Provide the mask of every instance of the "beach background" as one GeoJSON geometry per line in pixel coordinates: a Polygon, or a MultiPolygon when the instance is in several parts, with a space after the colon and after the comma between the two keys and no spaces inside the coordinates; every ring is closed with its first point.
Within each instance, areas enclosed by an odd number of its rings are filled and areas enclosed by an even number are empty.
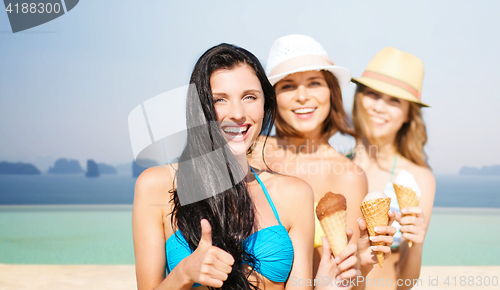
{"type": "MultiPolygon", "coordinates": [[[[500,23],[498,2],[432,1],[405,2],[399,1],[253,1],[249,3],[230,1],[196,1],[192,3],[161,1],[134,2],[85,0],[57,19],[25,31],[12,33],[7,12],[0,11],[0,162],[32,164],[41,173],[36,175],[0,174],[0,289],[136,289],[131,224],[131,211],[136,177],[132,173],[133,157],[127,122],[128,114],[144,101],[167,91],[186,85],[195,62],[206,49],[222,42],[232,43],[250,50],[265,64],[269,49],[276,38],[293,33],[310,35],[321,43],[337,65],[350,69],[353,76],[360,76],[369,60],[383,47],[392,46],[420,57],[426,65],[422,101],[433,106],[423,110],[429,138],[426,149],[437,183],[435,206],[424,247],[421,289],[497,289],[500,276],[500,152],[497,148],[500,136],[496,127],[500,122],[497,81],[500,77],[496,64],[500,63],[500,40],[495,36],[500,23]],[[89,159],[114,167],[117,173],[91,178],[85,176],[89,159]],[[81,164],[74,174],[53,173],[60,158],[67,158],[81,164]],[[476,277],[473,285],[459,283],[462,277],[476,277]],[[488,278],[490,284],[477,286],[477,277],[488,278]]],[[[343,152],[353,146],[352,139],[337,134],[329,142],[343,152]]],[[[355,86],[351,84],[343,93],[345,110],[351,112],[355,86]]]]}
{"type": "MultiPolygon", "coordinates": [[[[132,201],[135,178],[128,174],[104,175],[94,179],[88,178],[83,175],[57,175],[43,174],[38,176],[0,175],[0,289],[34,289],[62,289],[135,289],[134,259],[131,226],[132,201]],[[31,278],[26,283],[26,274],[31,278]]],[[[437,193],[432,217],[424,248],[422,277],[424,286],[437,277],[441,277],[441,287],[460,290],[460,284],[456,287],[447,287],[443,283],[446,277],[499,277],[500,271],[500,196],[500,177],[489,176],[436,175],[437,193]]]]}

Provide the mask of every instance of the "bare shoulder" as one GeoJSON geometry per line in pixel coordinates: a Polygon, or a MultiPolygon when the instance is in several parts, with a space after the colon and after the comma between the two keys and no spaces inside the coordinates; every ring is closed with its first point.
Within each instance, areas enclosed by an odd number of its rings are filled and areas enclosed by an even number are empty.
{"type": "Polygon", "coordinates": [[[174,168],[168,165],[166,166],[157,166],[146,169],[140,174],[136,181],[134,195],[134,206],[147,204],[164,205],[157,207],[162,210],[164,214],[170,214],[170,206],[166,206],[170,203],[171,197],[171,192],[174,186],[174,168]]]}
{"type": "Polygon", "coordinates": [[[173,170],[168,166],[156,166],[148,168],[141,173],[137,179],[135,184],[136,192],[139,188],[140,194],[145,193],[143,194],[153,195],[161,191],[169,190],[173,188],[173,170]]]}
{"type": "MultiPolygon", "coordinates": [[[[264,183],[279,213],[282,224],[289,230],[301,222],[301,219],[306,219],[303,213],[313,213],[314,207],[314,195],[313,190],[309,184],[301,179],[294,177],[268,172],[263,172],[259,175],[264,183]]],[[[311,223],[313,223],[313,219],[311,217],[311,223]]]]}
{"type": "Polygon", "coordinates": [[[276,199],[281,203],[289,204],[288,203],[314,202],[314,197],[313,190],[309,184],[305,181],[299,178],[266,171],[262,171],[260,175],[268,190],[272,196],[273,200],[276,199]]]}
{"type": "Polygon", "coordinates": [[[433,184],[435,184],[435,177],[433,173],[430,169],[426,167],[418,166],[418,171],[417,176],[421,179],[426,183],[433,184]]]}
{"type": "Polygon", "coordinates": [[[429,202],[429,206],[432,206],[435,196],[436,188],[436,184],[434,175],[430,169],[425,167],[419,166],[417,166],[414,176],[422,191],[422,194],[426,196],[426,198],[429,202]]]}
{"type": "Polygon", "coordinates": [[[419,186],[423,187],[427,189],[434,189],[435,187],[435,178],[433,172],[429,168],[422,166],[420,166],[408,160],[404,160],[409,164],[405,164],[405,169],[409,171],[415,178],[419,186]]]}

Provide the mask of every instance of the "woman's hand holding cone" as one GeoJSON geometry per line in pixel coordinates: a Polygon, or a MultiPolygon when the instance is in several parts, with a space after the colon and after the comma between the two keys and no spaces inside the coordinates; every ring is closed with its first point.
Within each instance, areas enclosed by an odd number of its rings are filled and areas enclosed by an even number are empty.
{"type": "MultiPolygon", "coordinates": [[[[393,184],[393,185],[397,198],[400,209],[402,209],[410,207],[418,207],[419,203],[419,198],[416,192],[414,191],[412,186],[404,186],[400,184],[394,183],[393,184]]],[[[411,248],[413,243],[412,239],[408,240],[408,247],[411,248]]],[[[414,215],[412,214],[407,214],[403,213],[404,216],[409,215],[414,215]]],[[[402,176],[398,176],[398,180],[400,177],[402,176]]]]}
{"type": "Polygon", "coordinates": [[[361,216],[358,220],[358,224],[360,232],[360,237],[358,240],[358,249],[360,264],[360,268],[361,272],[367,274],[373,267],[373,265],[378,263],[376,252],[384,252],[384,259],[390,258],[391,250],[391,246],[393,242],[393,237],[396,232],[396,228],[391,225],[396,219],[396,213],[390,210],[388,212],[389,220],[387,226],[377,226],[376,231],[377,235],[373,236],[369,236],[365,220],[361,216]],[[370,241],[375,242],[383,242],[383,245],[371,246],[370,241]]]}
{"type": "MultiPolygon", "coordinates": [[[[327,240],[323,235],[322,240],[323,244],[322,249],[322,255],[316,276],[315,278],[322,282],[325,281],[323,277],[328,277],[328,279],[334,279],[333,283],[320,283],[315,288],[315,290],[347,289],[351,289],[350,280],[356,280],[358,275],[360,275],[360,271],[357,269],[358,261],[356,254],[357,249],[356,245],[349,244],[342,250],[336,258],[333,255],[327,240]],[[344,287],[340,284],[344,281],[344,287]],[[335,285],[337,281],[339,285],[335,285]]],[[[350,240],[353,234],[352,230],[348,229],[346,232],[348,240],[350,240]]]]}
{"type": "MultiPolygon", "coordinates": [[[[391,198],[387,197],[384,192],[380,191],[375,191],[367,194],[364,199],[360,207],[363,217],[365,220],[369,236],[376,236],[375,228],[380,226],[384,226],[389,224],[389,219],[388,212],[390,209],[390,202],[391,198]]],[[[380,267],[382,268],[384,259],[384,253],[381,251],[376,251],[377,259],[380,267]]],[[[383,245],[384,243],[380,241],[372,241],[372,245],[383,245]]]]}
{"type": "Polygon", "coordinates": [[[426,220],[423,211],[420,207],[409,207],[401,209],[401,211],[404,216],[400,218],[399,222],[401,225],[400,231],[402,232],[402,237],[409,241],[411,241],[415,244],[422,244],[424,240],[427,231],[426,220]]]}

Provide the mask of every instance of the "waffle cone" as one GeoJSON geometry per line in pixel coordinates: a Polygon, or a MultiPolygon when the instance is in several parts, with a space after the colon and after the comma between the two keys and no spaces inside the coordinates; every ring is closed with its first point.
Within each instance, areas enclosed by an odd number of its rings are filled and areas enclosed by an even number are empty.
{"type": "MultiPolygon", "coordinates": [[[[388,212],[390,208],[390,198],[380,198],[376,199],[365,201],[361,204],[361,209],[362,213],[367,225],[367,229],[370,236],[376,236],[375,230],[374,230],[376,226],[387,226],[389,217],[388,216],[388,212]]],[[[384,257],[384,252],[376,252],[377,259],[380,267],[382,268],[384,257]]],[[[382,242],[372,242],[372,246],[383,245],[385,244],[382,242]]]]}
{"type": "Polygon", "coordinates": [[[347,238],[346,233],[347,223],[346,218],[347,214],[346,210],[340,210],[323,218],[320,222],[322,228],[324,232],[333,254],[337,257],[340,252],[346,247],[347,243],[347,238]]]}
{"type": "MultiPolygon", "coordinates": [[[[400,209],[400,210],[407,207],[411,207],[418,206],[419,204],[419,200],[417,194],[412,189],[412,188],[393,183],[393,187],[394,187],[398,202],[400,209]]],[[[412,241],[408,240],[408,245],[411,249],[413,243],[412,241]]],[[[413,214],[408,214],[406,215],[402,215],[405,216],[416,216],[413,214]]]]}

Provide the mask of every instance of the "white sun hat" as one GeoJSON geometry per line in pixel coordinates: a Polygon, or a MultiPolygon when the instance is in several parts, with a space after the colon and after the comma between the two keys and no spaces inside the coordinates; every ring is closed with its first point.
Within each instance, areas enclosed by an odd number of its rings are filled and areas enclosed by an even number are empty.
{"type": "Polygon", "coordinates": [[[326,70],[331,72],[338,80],[340,88],[343,89],[351,82],[351,74],[349,70],[343,67],[336,66],[321,45],[311,37],[304,35],[292,34],[277,39],[273,44],[270,50],[266,67],[266,71],[269,81],[273,86],[279,81],[288,75],[299,72],[326,70]]]}

